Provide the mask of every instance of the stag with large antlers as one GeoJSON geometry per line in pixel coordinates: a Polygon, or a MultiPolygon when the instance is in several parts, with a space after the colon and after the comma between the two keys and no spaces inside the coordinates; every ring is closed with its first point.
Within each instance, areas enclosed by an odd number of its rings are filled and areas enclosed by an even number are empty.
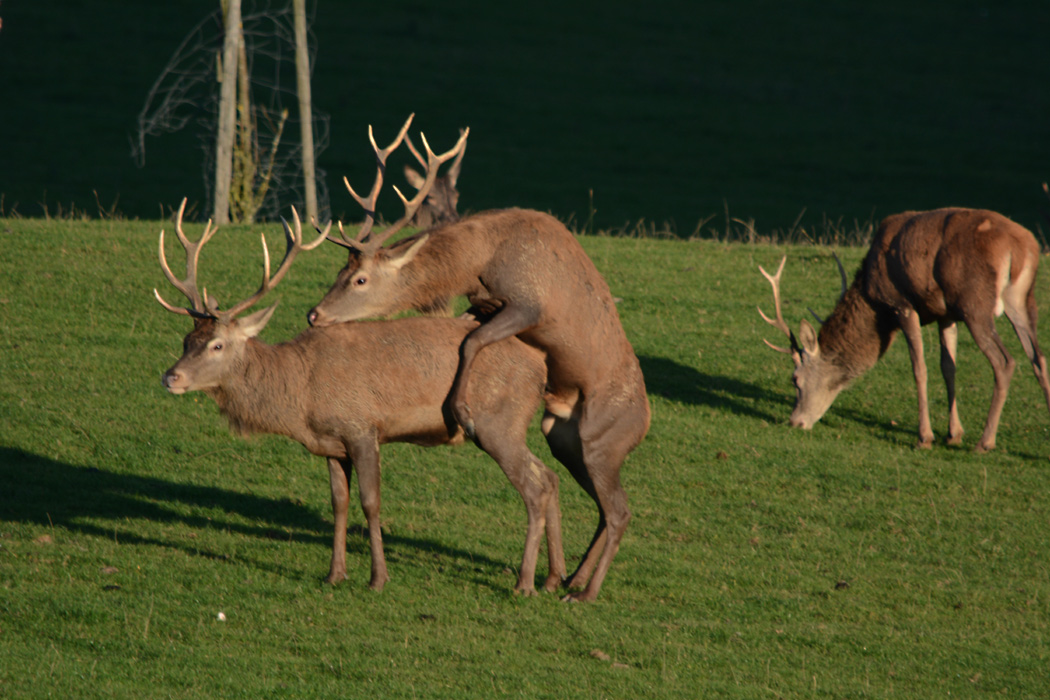
{"type": "MultiPolygon", "coordinates": [[[[258,293],[222,312],[216,300],[197,290],[197,262],[200,250],[216,231],[209,224],[200,239],[193,243],[182,232],[180,207],[175,229],[186,253],[186,279],[178,280],[166,263],[163,230],[160,239],[160,259],[166,278],[191,301],[188,308],[173,306],[154,293],[167,310],[193,317],[195,329],[185,337],[182,358],[163,375],[163,384],[173,395],[200,390],[214,399],[237,432],[283,434],[327,459],[335,524],[332,558],[327,581],[334,584],[346,578],[345,551],[351,469],[357,472],[361,504],[367,521],[371,551],[371,588],[381,590],[388,579],[380,528],[380,444],[405,442],[426,446],[463,442],[463,430],[451,419],[445,401],[456,373],[461,342],[478,323],[459,319],[417,318],[310,328],[289,342],[271,346],[255,339],[272,315],[275,306],[236,318],[277,284],[298,251],[320,244],[327,230],[313,243],[303,246],[300,222],[293,209],[294,229],[284,224],[289,249],[277,273],[271,279],[264,237],[265,274],[258,293]]],[[[566,574],[561,541],[558,478],[526,447],[526,431],[541,401],[545,375],[542,354],[516,339],[507,339],[478,356],[479,369],[468,395],[479,407],[475,442],[496,461],[524,500],[528,519],[525,548],[516,589],[526,594],[535,593],[534,578],[541,538],[546,530],[550,569],[544,590],[555,591],[566,574]]]]}
{"type": "MultiPolygon", "coordinates": [[[[382,246],[411,219],[415,200],[426,196],[426,184],[405,207],[405,216],[381,232],[373,231],[375,198],[382,182],[386,156],[399,144],[411,121],[411,116],[391,146],[379,150],[369,129],[378,164],[377,177],[369,198],[356,197],[366,211],[366,220],[356,238],[330,238],[349,249],[349,259],[330,291],[308,316],[311,325],[324,326],[338,322],[386,315],[410,309],[429,311],[445,308],[452,297],[465,295],[479,317],[488,319],[465,338],[451,403],[456,421],[472,433],[480,410],[470,398],[476,358],[487,345],[515,336],[545,353],[548,373],[546,407],[541,427],[555,456],[596,502],[600,518],[592,542],[568,585],[570,600],[594,600],[619,547],[630,516],[619,473],[626,455],[640,443],[649,428],[650,412],[639,362],[624,332],[608,286],[573,235],[554,217],[534,211],[518,209],[488,211],[382,246]]],[[[430,167],[426,177],[432,182],[438,161],[449,158],[465,143],[465,131],[455,149],[436,157],[423,139],[430,167]]]]}
{"type": "Polygon", "coordinates": [[[1005,313],[1021,342],[1050,408],[1050,387],[1046,361],[1037,342],[1034,283],[1039,261],[1039,247],[1031,232],[1000,214],[985,210],[950,208],[921,212],[906,212],[883,219],[870,249],[855,279],[818,332],[804,319],[797,339],[782,317],[780,279],[786,256],[774,276],[759,268],[774,288],[775,318],[762,317],[789,337],[790,348],[772,347],[792,355],[795,366],[793,378],[797,394],[790,424],[809,429],[822,417],[840,391],[875,364],[887,350],[898,330],[903,332],[909,348],[918,395],[919,447],[931,447],[934,437],[929,416],[926,373],[921,326],[937,321],[940,334],[941,364],[949,405],[948,444],[960,444],[963,432],[956,405],[955,378],[958,321],[964,322],[994,370],[994,389],[984,431],[975,449],[981,453],[995,448],[997,430],[1015,364],[995,328],[995,318],[1005,313]]]}

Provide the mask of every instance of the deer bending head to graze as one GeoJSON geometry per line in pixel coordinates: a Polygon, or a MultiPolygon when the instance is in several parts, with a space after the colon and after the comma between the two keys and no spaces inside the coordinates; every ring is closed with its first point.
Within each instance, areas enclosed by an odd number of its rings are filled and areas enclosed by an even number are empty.
{"type": "MultiPolygon", "coordinates": [[[[649,427],[650,412],[639,362],[624,332],[608,286],[573,235],[555,217],[535,211],[512,209],[483,212],[382,247],[394,228],[411,215],[409,206],[400,222],[378,234],[372,232],[374,197],[382,179],[384,159],[390,148],[375,148],[379,167],[371,199],[359,199],[366,211],[366,222],[356,239],[331,239],[349,249],[349,260],[322,301],[308,314],[309,322],[316,326],[416,309],[424,312],[444,307],[451,298],[463,295],[487,321],[467,335],[462,347],[459,373],[450,399],[454,417],[471,433],[480,410],[469,397],[479,350],[513,335],[544,352],[547,360],[546,410],[541,426],[554,454],[595,501],[600,515],[596,533],[579,567],[569,582],[571,600],[594,600],[617,551],[630,516],[619,473],[626,455],[641,442],[649,427]]],[[[437,166],[430,167],[426,178],[432,179],[437,166]]],[[[429,162],[436,160],[427,148],[429,162]]]]}
{"type": "MultiPolygon", "coordinates": [[[[421,229],[428,229],[436,225],[454,222],[459,219],[458,208],[459,195],[457,184],[467,143],[464,142],[445,174],[437,177],[423,203],[411,220],[409,226],[421,229]]],[[[426,177],[407,164],[404,168],[405,179],[418,191],[426,185],[426,177]]],[[[429,163],[415,147],[407,133],[404,142],[426,173],[429,163]]],[[[465,138],[466,129],[460,129],[460,135],[465,138]]]]}
{"type": "Polygon", "coordinates": [[[907,212],[884,218],[852,286],[845,290],[839,302],[818,333],[803,319],[797,340],[782,317],[779,285],[784,259],[775,276],[760,268],[773,287],[776,318],[762,317],[790,337],[790,349],[771,347],[792,354],[795,366],[793,378],[797,395],[790,421],[793,426],[811,429],[849,382],[875,365],[899,330],[903,332],[909,348],[918,395],[919,447],[930,447],[934,437],[929,416],[926,373],[921,326],[936,321],[940,329],[941,369],[946,384],[949,406],[948,443],[959,444],[963,433],[955,398],[957,322],[964,322],[992,366],[995,380],[989,413],[976,451],[994,450],[998,425],[1015,364],[995,329],[995,318],[1005,312],[1021,342],[1050,407],[1050,389],[1046,361],[1037,342],[1034,283],[1039,261],[1039,247],[1031,232],[1000,214],[985,210],[948,208],[922,212],[907,212]]]}
{"type": "MultiPolygon", "coordinates": [[[[157,297],[166,309],[194,317],[194,330],[185,337],[182,358],[162,376],[165,387],[174,394],[200,390],[212,397],[235,429],[241,432],[282,434],[303,444],[310,452],[327,458],[335,526],[332,558],[327,581],[334,584],[346,578],[345,551],[351,469],[357,470],[361,503],[368,525],[372,558],[370,586],[379,591],[388,580],[380,528],[380,445],[390,442],[407,442],[427,446],[463,442],[463,432],[449,416],[446,401],[457,370],[461,340],[478,325],[470,320],[416,318],[309,329],[289,342],[271,346],[256,340],[276,306],[236,317],[276,285],[297,252],[323,241],[304,246],[297,214],[294,231],[285,223],[288,251],[276,275],[271,280],[267,252],[263,285],[255,295],[223,312],[214,299],[197,291],[196,272],[200,249],[215,232],[209,225],[200,240],[191,243],[181,232],[181,207],[175,228],[187,254],[186,279],[180,281],[166,264],[162,231],[159,258],[167,279],[190,300],[190,308],[178,308],[157,297]]],[[[546,530],[550,572],[543,588],[555,591],[564,578],[557,477],[526,447],[526,431],[542,399],[545,370],[541,353],[514,338],[489,349],[479,357],[480,370],[468,394],[480,407],[475,443],[495,459],[525,501],[529,526],[516,590],[531,595],[541,538],[546,530]]]]}

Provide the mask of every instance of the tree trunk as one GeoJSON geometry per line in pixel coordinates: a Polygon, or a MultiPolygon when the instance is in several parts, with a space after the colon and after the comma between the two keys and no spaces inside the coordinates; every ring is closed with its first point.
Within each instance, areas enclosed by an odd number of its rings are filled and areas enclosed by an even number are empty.
{"type": "Polygon", "coordinates": [[[219,118],[217,133],[214,202],[213,219],[217,225],[228,224],[234,135],[235,135],[237,71],[238,65],[237,54],[241,39],[241,0],[224,0],[225,10],[225,36],[224,41],[219,118]]]}
{"type": "Polygon", "coordinates": [[[305,0],[293,0],[296,52],[297,87],[298,92],[301,128],[302,161],[304,181],[305,213],[307,222],[316,219],[318,214],[315,175],[314,148],[312,126],[312,114],[309,58],[308,51],[305,0]]]}

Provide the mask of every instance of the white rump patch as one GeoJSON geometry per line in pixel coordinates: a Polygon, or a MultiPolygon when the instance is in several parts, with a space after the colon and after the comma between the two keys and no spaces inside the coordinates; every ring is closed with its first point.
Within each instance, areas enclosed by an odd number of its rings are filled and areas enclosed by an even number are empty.
{"type": "Polygon", "coordinates": [[[995,308],[995,317],[1001,316],[1005,307],[1020,311],[1026,308],[1027,294],[1032,284],[1037,264],[1035,260],[1026,259],[1020,272],[1016,278],[1010,281],[1009,277],[1011,264],[1011,259],[1008,255],[1005,263],[999,272],[997,285],[999,292],[995,308]]]}

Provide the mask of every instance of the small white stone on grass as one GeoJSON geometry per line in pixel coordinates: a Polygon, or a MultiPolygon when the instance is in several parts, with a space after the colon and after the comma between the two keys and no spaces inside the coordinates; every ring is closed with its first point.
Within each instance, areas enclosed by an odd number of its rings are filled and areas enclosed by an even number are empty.
{"type": "Polygon", "coordinates": [[[222,622],[226,621],[226,617],[224,613],[225,612],[220,611],[219,613],[218,611],[216,618],[218,621],[222,622]]]}

